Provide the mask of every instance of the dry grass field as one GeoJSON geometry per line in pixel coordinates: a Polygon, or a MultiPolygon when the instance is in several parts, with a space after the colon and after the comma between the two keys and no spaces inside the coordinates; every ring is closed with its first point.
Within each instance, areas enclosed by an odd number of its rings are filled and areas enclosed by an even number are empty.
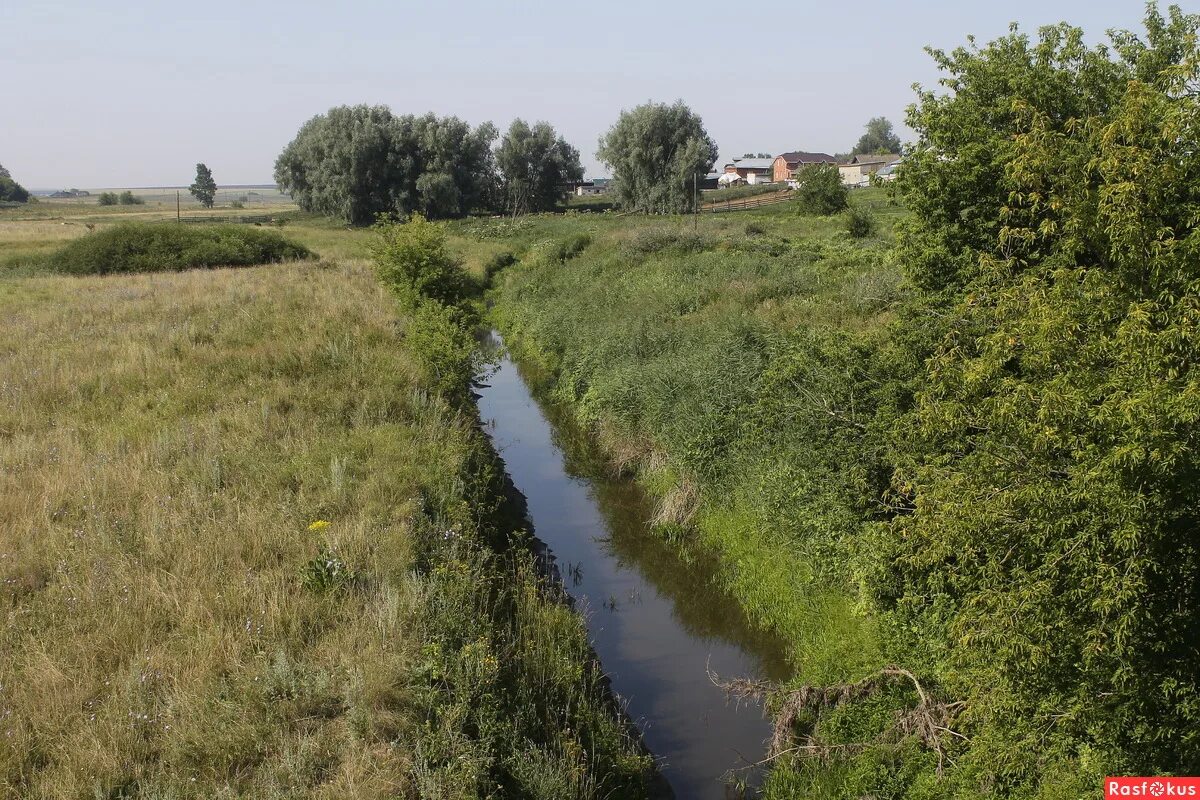
{"type": "MultiPolygon", "coordinates": [[[[497,541],[495,468],[474,419],[424,387],[402,339],[406,322],[365,261],[342,258],[250,268],[85,278],[0,274],[0,798],[429,797],[523,796],[591,797],[620,784],[635,796],[649,764],[609,706],[580,618],[536,589],[539,581],[522,549],[497,553],[483,543],[497,541]]],[[[0,244],[28,252],[47,251],[82,227],[0,220],[0,244]]],[[[363,234],[315,224],[301,235],[329,251],[354,252],[363,234]]]]}
{"type": "Polygon", "coordinates": [[[409,538],[414,506],[427,475],[454,472],[465,438],[413,392],[408,363],[393,342],[393,315],[370,274],[360,267],[304,266],[120,279],[34,279],[0,293],[5,343],[0,350],[0,601],[8,614],[0,647],[0,786],[20,787],[27,796],[90,797],[94,787],[123,787],[132,781],[187,785],[295,786],[322,775],[333,797],[365,792],[410,755],[398,748],[348,748],[352,719],[369,727],[379,721],[375,707],[413,654],[409,538]],[[371,589],[332,596],[305,588],[306,565],[324,556],[354,565],[371,589]]]}

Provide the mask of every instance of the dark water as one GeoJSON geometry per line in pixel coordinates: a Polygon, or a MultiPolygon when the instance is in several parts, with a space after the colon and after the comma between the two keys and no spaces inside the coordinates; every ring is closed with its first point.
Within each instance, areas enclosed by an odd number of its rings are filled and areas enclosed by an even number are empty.
{"type": "MultiPolygon", "coordinates": [[[[615,690],[623,699],[679,799],[739,797],[721,777],[762,759],[770,727],[757,706],[727,702],[723,692],[711,682],[707,669],[723,677],[786,677],[787,670],[779,643],[752,630],[736,603],[714,584],[711,560],[699,555],[685,558],[647,527],[654,508],[632,482],[606,478],[600,461],[578,430],[552,408],[539,408],[515,365],[505,357],[479,390],[480,416],[516,487],[525,495],[536,536],[549,548],[566,586],[587,618],[593,644],[615,690]]],[[[737,777],[754,785],[754,770],[734,772],[737,777]]]]}

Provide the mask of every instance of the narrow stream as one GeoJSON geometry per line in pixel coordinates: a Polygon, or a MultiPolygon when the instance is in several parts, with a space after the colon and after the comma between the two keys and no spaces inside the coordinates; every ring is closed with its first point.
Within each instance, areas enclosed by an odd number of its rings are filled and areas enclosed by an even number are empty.
{"type": "MultiPolygon", "coordinates": [[[[715,584],[712,561],[695,557],[684,560],[677,551],[648,528],[653,506],[631,481],[606,478],[601,462],[580,431],[555,409],[538,405],[514,362],[504,356],[479,390],[478,404],[483,422],[517,489],[525,495],[535,535],[548,547],[567,587],[587,619],[593,645],[616,692],[628,702],[627,711],[643,731],[645,744],[660,761],[663,773],[679,799],[737,797],[721,776],[760,761],[771,728],[756,705],[736,707],[709,679],[708,669],[722,676],[785,678],[788,670],[778,642],[752,630],[738,604],[715,584]]],[[[736,772],[736,776],[754,785],[754,770],[736,772]]]]}

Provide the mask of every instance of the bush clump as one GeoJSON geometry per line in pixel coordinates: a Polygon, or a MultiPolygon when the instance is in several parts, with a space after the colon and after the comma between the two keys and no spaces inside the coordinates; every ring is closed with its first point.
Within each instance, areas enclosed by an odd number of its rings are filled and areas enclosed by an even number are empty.
{"type": "Polygon", "coordinates": [[[622,245],[623,254],[631,258],[665,252],[683,254],[706,251],[713,248],[714,241],[706,235],[687,230],[676,230],[651,228],[640,231],[622,245]]]}
{"type": "Polygon", "coordinates": [[[874,215],[867,209],[855,206],[848,209],[844,216],[844,227],[851,237],[857,239],[866,238],[874,234],[877,228],[877,221],[874,215]]]}
{"type": "Polygon", "coordinates": [[[455,305],[463,301],[468,293],[468,283],[459,261],[447,250],[445,228],[441,225],[429,222],[422,214],[414,214],[409,222],[401,224],[385,220],[378,223],[374,229],[375,236],[370,246],[380,280],[393,291],[408,309],[415,308],[422,300],[432,300],[445,305],[455,305]]]}
{"type": "Polygon", "coordinates": [[[46,265],[53,271],[76,275],[176,271],[198,268],[249,266],[312,257],[313,253],[303,246],[270,231],[230,225],[214,226],[187,226],[159,223],[123,223],[75,240],[50,257],[46,265]]]}
{"type": "Polygon", "coordinates": [[[848,188],[842,183],[839,171],[834,164],[815,164],[802,168],[797,175],[796,201],[802,213],[806,214],[826,216],[845,210],[849,205],[848,188]]]}

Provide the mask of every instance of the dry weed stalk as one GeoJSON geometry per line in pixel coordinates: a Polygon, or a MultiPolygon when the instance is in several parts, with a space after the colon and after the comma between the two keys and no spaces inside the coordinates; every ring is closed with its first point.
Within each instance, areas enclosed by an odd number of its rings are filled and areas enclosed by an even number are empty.
{"type": "Polygon", "coordinates": [[[764,764],[788,754],[825,760],[837,754],[850,755],[878,745],[894,745],[907,738],[914,737],[925,747],[935,752],[938,758],[937,772],[940,777],[947,761],[954,763],[945,750],[947,739],[951,737],[967,741],[967,737],[951,728],[954,719],[965,706],[964,701],[945,703],[931,696],[911,671],[892,665],[853,683],[824,686],[803,686],[788,691],[769,681],[738,679],[723,681],[710,670],[710,680],[738,702],[754,701],[764,703],[769,698],[782,698],[775,719],[766,759],[753,766],[764,764]],[[811,732],[797,733],[798,724],[804,711],[818,712],[877,695],[887,687],[898,684],[911,684],[918,698],[916,705],[899,711],[889,725],[871,741],[838,744],[822,743],[811,732]]]}

